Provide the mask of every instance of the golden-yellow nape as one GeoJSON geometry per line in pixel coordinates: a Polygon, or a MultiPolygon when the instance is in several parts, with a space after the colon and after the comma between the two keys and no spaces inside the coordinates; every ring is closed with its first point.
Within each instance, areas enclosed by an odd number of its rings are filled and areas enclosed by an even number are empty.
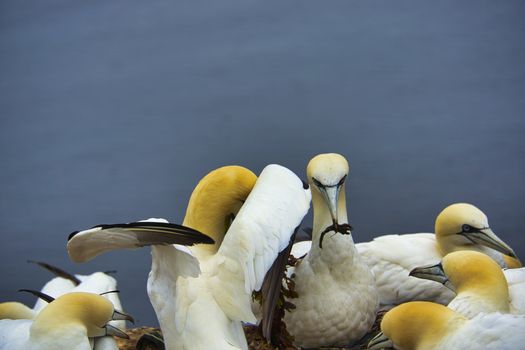
{"type": "Polygon", "coordinates": [[[77,325],[85,328],[88,337],[94,337],[106,335],[105,325],[112,319],[114,311],[113,304],[106,298],[97,294],[84,292],[74,292],[63,295],[52,302],[41,311],[34,320],[32,327],[31,335],[37,338],[40,334],[44,335],[51,334],[54,330],[59,329],[65,325],[77,325]]]}
{"type": "Polygon", "coordinates": [[[439,304],[428,302],[416,301],[402,304],[393,308],[385,314],[381,323],[381,330],[398,348],[406,350],[421,349],[429,349],[434,347],[442,339],[443,335],[447,333],[448,329],[453,329],[457,327],[459,323],[464,323],[467,319],[459,314],[444,306],[439,304]]]}
{"type": "Polygon", "coordinates": [[[33,319],[34,313],[32,309],[21,303],[17,302],[4,302],[0,304],[0,320],[5,319],[33,319]]]}
{"type": "Polygon", "coordinates": [[[188,205],[183,225],[193,228],[208,235],[214,239],[215,245],[201,245],[202,248],[214,252],[218,249],[231,222],[238,212],[254,186],[257,179],[256,175],[248,169],[241,166],[225,166],[209,172],[197,185],[192,193],[188,205]]]}
{"type": "Polygon", "coordinates": [[[516,268],[520,268],[524,266],[520,260],[520,259],[508,256],[509,255],[503,255],[503,259],[507,268],[513,269],[516,268]]]}
{"type": "Polygon", "coordinates": [[[443,270],[450,281],[454,286],[459,297],[463,293],[467,293],[470,298],[480,298],[488,303],[487,307],[492,307],[486,312],[493,312],[497,311],[507,313],[510,311],[508,285],[504,274],[499,265],[487,255],[475,251],[465,250],[451,253],[445,256],[442,261],[443,270]]]}

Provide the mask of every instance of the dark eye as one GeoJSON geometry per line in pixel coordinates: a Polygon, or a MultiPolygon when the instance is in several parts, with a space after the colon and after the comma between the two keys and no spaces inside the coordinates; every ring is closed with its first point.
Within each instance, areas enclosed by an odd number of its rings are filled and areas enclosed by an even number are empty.
{"type": "Polygon", "coordinates": [[[309,190],[309,186],[307,182],[303,180],[302,181],[303,185],[303,189],[307,190],[308,188],[309,190]]]}
{"type": "Polygon", "coordinates": [[[347,175],[346,175],[342,177],[340,181],[339,181],[337,185],[338,187],[342,186],[345,181],[347,175]]]}
{"type": "Polygon", "coordinates": [[[323,188],[325,186],[316,179],[312,177],[312,180],[317,187],[319,188],[323,188]]]}
{"type": "Polygon", "coordinates": [[[463,224],[462,227],[462,232],[469,232],[473,229],[472,226],[471,226],[467,224],[463,224]]]}

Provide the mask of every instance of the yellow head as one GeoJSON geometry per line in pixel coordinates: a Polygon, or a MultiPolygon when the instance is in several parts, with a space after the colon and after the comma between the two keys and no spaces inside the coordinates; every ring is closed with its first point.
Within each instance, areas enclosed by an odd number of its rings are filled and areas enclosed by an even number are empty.
{"type": "Polygon", "coordinates": [[[307,167],[307,175],[312,194],[312,199],[314,218],[314,225],[313,230],[314,234],[324,230],[329,224],[338,225],[347,223],[347,218],[345,194],[345,181],[349,171],[349,165],[346,159],[342,155],[333,153],[318,155],[311,159],[307,167]]]}
{"type": "Polygon", "coordinates": [[[183,225],[193,228],[213,238],[216,244],[212,245],[200,245],[201,248],[215,252],[221,244],[225,234],[233,218],[238,212],[255,184],[257,177],[252,171],[240,166],[225,166],[212,171],[208,174],[198,183],[191,196],[188,205],[183,225]]]}
{"type": "Polygon", "coordinates": [[[58,298],[42,309],[35,319],[31,328],[32,335],[38,336],[40,332],[48,334],[52,331],[67,326],[75,325],[85,328],[88,337],[92,337],[101,336],[106,334],[105,326],[112,319],[114,311],[113,304],[106,298],[97,294],[82,292],[75,292],[66,294],[58,298]]]}
{"type": "Polygon", "coordinates": [[[456,203],[447,207],[437,216],[435,224],[435,231],[437,244],[443,256],[451,252],[459,250],[478,250],[483,246],[494,249],[504,254],[515,258],[516,256],[512,249],[498,237],[494,233],[489,226],[487,217],[483,212],[473,205],[465,203],[456,203]]]}
{"type": "Polygon", "coordinates": [[[442,261],[443,270],[448,278],[455,288],[457,294],[467,293],[472,297],[480,298],[494,307],[486,312],[509,312],[509,298],[507,281],[499,265],[493,260],[485,254],[474,251],[458,251],[449,254],[444,257],[442,261]]]}
{"type": "Polygon", "coordinates": [[[17,302],[5,302],[0,304],[0,319],[33,319],[34,313],[32,309],[21,303],[17,302]]]}
{"type": "Polygon", "coordinates": [[[442,305],[429,302],[409,302],[395,307],[385,314],[381,324],[381,331],[399,348],[406,350],[429,350],[434,349],[444,335],[458,327],[458,325],[466,321],[466,318],[446,307],[442,305]]]}

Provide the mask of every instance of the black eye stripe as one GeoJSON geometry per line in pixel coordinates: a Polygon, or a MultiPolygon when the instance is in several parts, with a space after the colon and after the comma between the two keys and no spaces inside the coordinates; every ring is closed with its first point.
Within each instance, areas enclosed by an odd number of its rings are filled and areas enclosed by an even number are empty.
{"type": "Polygon", "coordinates": [[[474,232],[480,232],[480,231],[485,229],[489,229],[489,227],[484,227],[478,228],[468,224],[463,224],[461,227],[461,232],[457,233],[460,234],[474,232]]]}
{"type": "Polygon", "coordinates": [[[317,187],[320,188],[324,188],[325,186],[323,184],[313,177],[312,176],[312,180],[317,187]]]}
{"type": "Polygon", "coordinates": [[[321,189],[322,188],[339,187],[343,185],[347,176],[348,175],[344,175],[339,181],[336,185],[324,185],[319,181],[316,178],[312,177],[312,180],[317,187],[321,189]]]}
{"type": "Polygon", "coordinates": [[[344,183],[347,176],[348,175],[344,175],[338,183],[337,186],[340,186],[344,184],[342,183],[344,183]]]}

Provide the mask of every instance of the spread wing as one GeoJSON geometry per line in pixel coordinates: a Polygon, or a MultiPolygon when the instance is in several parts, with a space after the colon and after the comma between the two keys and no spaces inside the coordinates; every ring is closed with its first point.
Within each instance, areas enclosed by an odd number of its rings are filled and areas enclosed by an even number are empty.
{"type": "Polygon", "coordinates": [[[261,173],[253,189],[229,229],[217,253],[206,264],[206,268],[212,293],[220,306],[230,319],[254,323],[257,322],[251,308],[251,297],[252,291],[260,289],[265,276],[280,252],[288,246],[292,235],[308,211],[311,198],[310,190],[303,188],[303,183],[293,172],[279,165],[269,165],[261,173]]]}
{"type": "Polygon", "coordinates": [[[99,225],[87,230],[74,232],[69,236],[67,246],[68,252],[71,259],[76,262],[86,262],[101,254],[111,250],[127,248],[136,248],[151,245],[169,245],[173,244],[190,245],[201,243],[205,243],[210,244],[214,243],[211,238],[198,231],[188,227],[176,224],[169,223],[163,219],[148,219],[148,220],[124,224],[99,225]]]}

